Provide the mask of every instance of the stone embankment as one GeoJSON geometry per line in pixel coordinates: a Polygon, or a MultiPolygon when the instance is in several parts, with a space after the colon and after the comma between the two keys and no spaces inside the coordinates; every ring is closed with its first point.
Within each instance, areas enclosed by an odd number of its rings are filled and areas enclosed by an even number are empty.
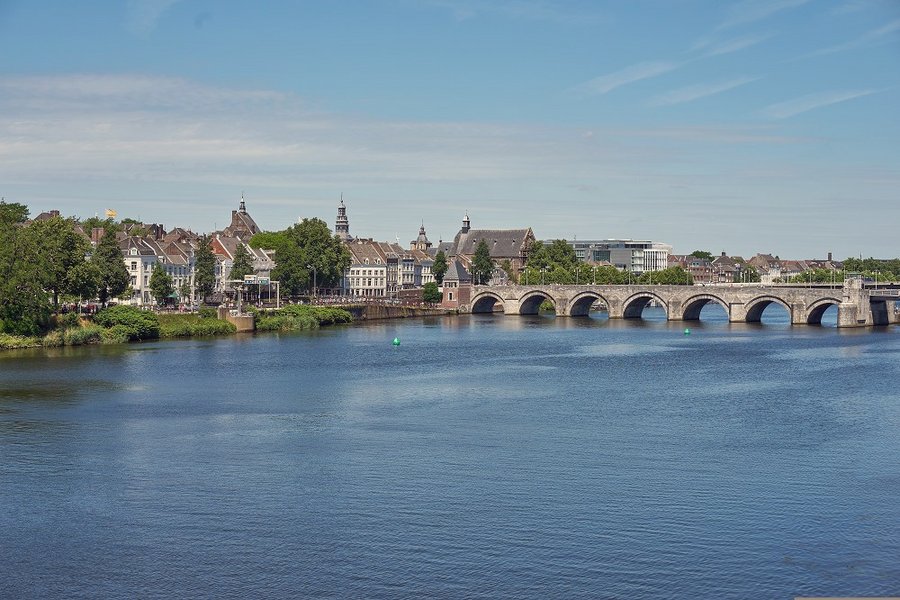
{"type": "Polygon", "coordinates": [[[441,316],[450,314],[454,314],[458,311],[444,308],[434,308],[417,306],[391,305],[387,305],[371,303],[359,304],[341,305],[340,307],[350,312],[355,321],[433,316],[441,316]]]}

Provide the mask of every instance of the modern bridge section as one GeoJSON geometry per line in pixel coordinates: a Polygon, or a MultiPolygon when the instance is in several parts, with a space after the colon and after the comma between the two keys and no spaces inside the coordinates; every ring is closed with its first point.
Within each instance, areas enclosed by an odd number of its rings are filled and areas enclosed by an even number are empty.
{"type": "Polygon", "coordinates": [[[820,286],[806,287],[781,285],[733,284],[694,286],[646,285],[596,285],[474,286],[471,303],[459,307],[460,312],[490,313],[502,308],[506,315],[537,314],[541,304],[547,299],[555,305],[557,316],[586,316],[595,303],[605,307],[611,319],[626,318],[640,318],[644,308],[651,302],[664,307],[669,320],[678,321],[698,320],[703,306],[709,303],[720,304],[731,322],[759,322],[766,307],[774,302],[786,309],[793,324],[820,324],[824,312],[833,305],[838,309],[838,327],[861,327],[897,323],[894,302],[900,299],[893,290],[868,290],[857,280],[848,280],[842,287],[820,286]]]}

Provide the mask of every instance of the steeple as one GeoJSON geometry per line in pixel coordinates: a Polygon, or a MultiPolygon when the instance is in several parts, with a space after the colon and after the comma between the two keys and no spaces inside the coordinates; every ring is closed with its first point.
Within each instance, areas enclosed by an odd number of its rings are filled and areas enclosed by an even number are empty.
{"type": "Polygon", "coordinates": [[[464,219],[463,219],[461,232],[463,233],[467,233],[470,229],[470,220],[468,215],[466,211],[466,213],[464,219]]]}
{"type": "Polygon", "coordinates": [[[245,204],[244,195],[242,191],[241,199],[239,207],[239,212],[243,214],[246,214],[246,208],[245,204]]]}
{"type": "Polygon", "coordinates": [[[349,221],[346,213],[346,209],[341,193],[341,198],[339,203],[335,227],[335,233],[339,236],[341,240],[346,241],[350,239],[349,230],[349,221]]]}
{"type": "Polygon", "coordinates": [[[432,246],[432,243],[427,238],[424,226],[424,222],[422,222],[417,239],[412,241],[410,244],[410,249],[426,250],[432,246]]]}

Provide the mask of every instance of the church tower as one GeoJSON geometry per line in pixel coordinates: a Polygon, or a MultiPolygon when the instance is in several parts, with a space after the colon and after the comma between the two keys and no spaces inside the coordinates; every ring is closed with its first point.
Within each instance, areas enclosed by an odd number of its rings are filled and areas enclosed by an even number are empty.
{"type": "Polygon", "coordinates": [[[466,213],[462,223],[462,227],[461,232],[463,233],[467,233],[470,229],[470,220],[468,214],[466,213]]]}
{"type": "Polygon", "coordinates": [[[339,236],[341,240],[346,241],[350,240],[349,229],[349,221],[346,213],[346,209],[342,197],[339,204],[335,227],[335,233],[339,236]]]}
{"type": "Polygon", "coordinates": [[[410,244],[410,249],[412,250],[416,249],[426,251],[433,245],[428,239],[425,232],[424,223],[422,223],[419,232],[417,239],[412,241],[410,244]]]}

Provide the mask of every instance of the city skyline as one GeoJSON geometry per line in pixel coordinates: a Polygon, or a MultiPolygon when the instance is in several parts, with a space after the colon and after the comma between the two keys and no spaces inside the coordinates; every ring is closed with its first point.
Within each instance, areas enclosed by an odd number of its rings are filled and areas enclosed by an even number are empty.
{"type": "Polygon", "coordinates": [[[253,216],[264,229],[282,229],[302,217],[320,217],[331,226],[343,192],[353,234],[406,243],[423,221],[432,239],[452,239],[466,211],[477,228],[533,227],[539,239],[646,238],[671,244],[679,254],[701,249],[741,256],[761,252],[797,257],[897,256],[893,225],[900,221],[900,156],[895,105],[900,104],[900,6],[887,0],[766,0],[755,2],[594,2],[398,0],[331,5],[275,1],[264,12],[248,3],[147,0],[124,3],[5,2],[0,8],[0,196],[29,206],[33,214],[52,209],[86,218],[111,207],[123,216],[204,230],[223,224],[243,192],[253,216]]]}

